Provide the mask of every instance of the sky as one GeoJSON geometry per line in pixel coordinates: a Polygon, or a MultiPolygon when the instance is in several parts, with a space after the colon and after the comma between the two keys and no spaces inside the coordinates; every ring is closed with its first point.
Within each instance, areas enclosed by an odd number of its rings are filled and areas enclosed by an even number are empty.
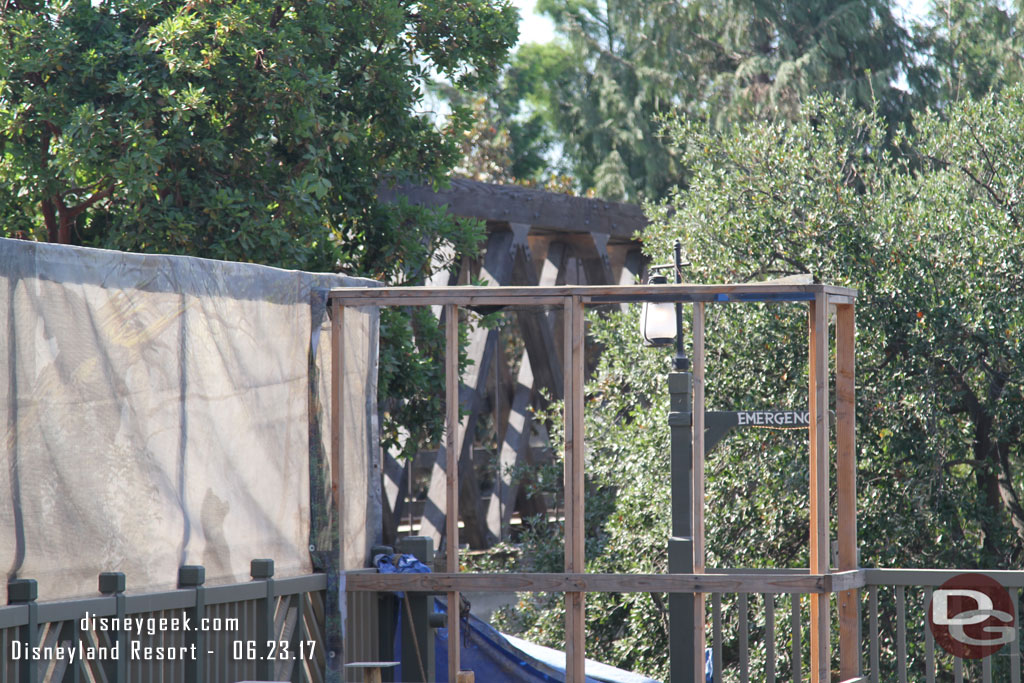
{"type": "MultiPolygon", "coordinates": [[[[529,42],[547,42],[554,37],[553,24],[549,18],[534,13],[536,0],[513,0],[513,4],[519,9],[521,18],[520,25],[520,43],[529,42]]],[[[898,12],[902,12],[905,19],[918,18],[924,15],[928,9],[929,0],[894,0],[898,12]]]]}

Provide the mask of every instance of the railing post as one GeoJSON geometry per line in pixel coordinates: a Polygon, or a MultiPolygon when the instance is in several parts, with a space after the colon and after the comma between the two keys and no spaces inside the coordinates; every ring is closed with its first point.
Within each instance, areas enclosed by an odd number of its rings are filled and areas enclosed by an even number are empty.
{"type": "MultiPolygon", "coordinates": [[[[838,570],[845,571],[856,569],[859,564],[857,534],[855,383],[855,313],[853,304],[837,304],[836,309],[836,377],[835,382],[836,404],[836,452],[838,559],[838,570]]],[[[853,589],[837,594],[839,623],[840,679],[845,680],[858,678],[862,672],[860,640],[860,590],[853,589]]]]}
{"type": "Polygon", "coordinates": [[[274,680],[273,661],[269,659],[269,642],[275,639],[274,626],[275,600],[274,587],[274,561],[270,559],[252,559],[250,565],[250,574],[253,580],[262,580],[265,584],[266,590],[265,595],[257,604],[257,650],[259,657],[257,664],[257,678],[261,680],[274,680]]]}
{"type": "MultiPolygon", "coordinates": [[[[126,613],[126,598],[124,594],[126,587],[126,578],[123,572],[104,572],[99,574],[98,581],[98,589],[101,594],[112,596],[115,601],[115,611],[118,624],[123,624],[126,613]]],[[[110,643],[117,653],[116,659],[106,661],[103,667],[108,679],[117,683],[125,683],[127,679],[128,645],[127,632],[122,629],[116,629],[116,636],[107,636],[116,642],[110,643]]]]}
{"type": "MultiPolygon", "coordinates": [[[[38,607],[36,602],[38,595],[38,587],[35,579],[13,579],[8,581],[8,604],[26,604],[28,611],[27,623],[19,628],[19,638],[30,653],[32,648],[39,646],[38,607]]],[[[27,656],[22,659],[19,668],[19,683],[36,683],[38,679],[38,664],[35,658],[27,656]]]]}
{"type": "MultiPolygon", "coordinates": [[[[830,513],[828,383],[828,300],[825,294],[817,294],[809,306],[808,363],[810,433],[809,468],[809,567],[811,575],[831,574],[829,552],[829,517],[830,513]]],[[[810,594],[810,671],[809,680],[813,683],[828,683],[831,677],[831,627],[830,592],[810,594]]]]}
{"type": "Polygon", "coordinates": [[[202,621],[205,616],[205,567],[198,565],[186,565],[179,568],[178,583],[178,588],[192,588],[195,592],[195,607],[188,612],[192,622],[192,629],[189,633],[190,646],[194,657],[185,661],[185,679],[191,683],[203,683],[205,671],[206,648],[205,635],[201,628],[202,621]]]}

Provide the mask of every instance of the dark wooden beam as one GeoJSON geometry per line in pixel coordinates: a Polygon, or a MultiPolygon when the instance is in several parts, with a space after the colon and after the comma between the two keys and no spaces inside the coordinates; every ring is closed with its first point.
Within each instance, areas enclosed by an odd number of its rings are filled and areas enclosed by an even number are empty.
{"type": "Polygon", "coordinates": [[[396,202],[399,196],[404,196],[410,204],[425,206],[447,206],[448,211],[454,215],[487,220],[529,224],[535,229],[585,233],[592,232],[606,235],[617,241],[631,241],[635,233],[643,230],[647,222],[641,208],[635,205],[566,195],[512,185],[491,184],[453,177],[449,188],[434,191],[430,186],[414,185],[382,186],[378,191],[379,200],[386,202],[396,202]]]}
{"type": "Polygon", "coordinates": [[[855,570],[825,574],[793,574],[785,571],[769,573],[739,571],[727,574],[596,574],[576,572],[556,573],[439,573],[403,574],[347,573],[346,588],[350,591],[445,591],[457,587],[461,590],[485,592],[515,591],[520,592],[626,592],[783,593],[824,595],[865,585],[864,570],[855,570]]]}
{"type": "MultiPolygon", "coordinates": [[[[475,441],[477,426],[484,407],[483,400],[494,356],[496,331],[477,327],[471,331],[467,353],[470,363],[463,373],[460,389],[460,400],[463,416],[460,422],[460,441],[462,445],[459,460],[459,506],[465,540],[474,548],[488,547],[496,540],[488,533],[485,512],[480,500],[479,488],[472,460],[472,448],[475,441]]],[[[433,467],[427,501],[421,521],[420,535],[430,536],[438,547],[445,523],[444,502],[446,491],[446,464],[440,453],[433,467]]],[[[511,275],[513,232],[492,232],[489,237],[480,276],[492,286],[507,286],[511,275]]],[[[449,549],[457,546],[459,539],[447,539],[449,549]]]]}

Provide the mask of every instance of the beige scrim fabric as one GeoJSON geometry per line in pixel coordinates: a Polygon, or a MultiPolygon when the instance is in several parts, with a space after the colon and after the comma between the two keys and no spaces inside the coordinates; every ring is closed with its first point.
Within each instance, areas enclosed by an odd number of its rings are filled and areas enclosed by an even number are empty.
{"type": "MultiPolygon", "coordinates": [[[[274,558],[278,577],[310,572],[310,453],[309,348],[317,327],[324,445],[329,441],[330,324],[325,316],[314,325],[311,288],[367,285],[365,280],[182,257],[140,255],[0,239],[0,405],[4,466],[0,468],[0,564],[10,577],[37,579],[40,601],[96,594],[99,572],[124,571],[130,592],[175,587],[179,565],[205,565],[208,584],[248,580],[251,558],[274,558]]],[[[347,454],[368,477],[344,484],[360,492],[353,514],[370,544],[379,523],[371,512],[379,507],[379,473],[374,482],[377,319],[371,308],[346,314],[346,342],[351,404],[346,411],[347,454]]]]}

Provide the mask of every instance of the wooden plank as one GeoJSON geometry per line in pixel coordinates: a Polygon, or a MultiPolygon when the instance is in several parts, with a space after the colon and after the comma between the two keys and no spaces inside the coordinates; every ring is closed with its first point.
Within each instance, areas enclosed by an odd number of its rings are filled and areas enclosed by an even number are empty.
{"type": "Polygon", "coordinates": [[[800,598],[800,594],[793,594],[791,597],[791,611],[790,620],[791,642],[791,680],[795,683],[802,683],[801,633],[800,598]]]}
{"type": "MultiPolygon", "coordinates": [[[[507,423],[499,453],[499,485],[492,494],[488,510],[488,532],[499,538],[504,538],[507,533],[519,487],[512,484],[509,469],[522,463],[529,448],[529,437],[531,425],[530,405],[533,397],[540,388],[547,387],[554,398],[561,398],[563,390],[563,371],[554,334],[554,315],[536,307],[517,310],[517,317],[525,348],[514,390],[507,423]]],[[[564,260],[564,244],[549,245],[540,276],[536,270],[534,258],[529,245],[530,225],[509,224],[514,234],[512,249],[513,257],[511,280],[514,284],[530,286],[551,286],[555,284],[559,270],[564,260]]]]}
{"type": "MultiPolygon", "coordinates": [[[[517,311],[517,318],[535,378],[541,387],[547,387],[555,398],[561,398],[563,393],[563,371],[557,346],[553,316],[535,306],[517,311]]],[[[514,247],[515,252],[511,280],[518,285],[549,287],[555,284],[559,271],[564,263],[565,247],[562,243],[550,244],[540,275],[536,270],[528,244],[517,242],[514,247]]]]}
{"type": "Polygon", "coordinates": [[[528,448],[531,425],[530,400],[535,388],[535,383],[529,356],[525,354],[522,359],[503,440],[499,451],[497,479],[499,483],[491,495],[487,513],[488,532],[503,540],[508,534],[509,527],[519,486],[513,482],[510,470],[525,461],[525,455],[528,448]]]}
{"type": "MultiPolygon", "coordinates": [[[[573,419],[574,397],[578,390],[572,377],[573,359],[572,333],[575,311],[575,307],[571,298],[566,298],[563,304],[563,365],[564,371],[563,394],[563,426],[564,432],[563,455],[563,490],[564,520],[563,524],[564,548],[564,572],[569,573],[580,573],[575,564],[575,538],[576,524],[574,519],[575,509],[572,500],[575,478],[572,469],[575,464],[573,456],[575,433],[575,420],[573,419]]],[[[569,592],[564,595],[565,623],[566,683],[575,683],[577,655],[575,651],[578,644],[578,606],[574,602],[569,592]]]]}
{"type": "MultiPolygon", "coordinates": [[[[693,526],[693,572],[699,574],[704,573],[706,563],[705,540],[705,398],[705,310],[703,302],[693,303],[692,314],[693,356],[693,398],[692,463],[693,472],[692,483],[693,488],[691,517],[693,526]]],[[[697,593],[694,597],[694,614],[695,680],[700,680],[703,671],[704,651],[706,646],[705,625],[705,596],[697,593]]]]}
{"type": "MultiPolygon", "coordinates": [[[[809,469],[810,570],[812,574],[830,574],[829,557],[829,526],[828,389],[828,341],[827,302],[824,296],[819,296],[809,304],[809,375],[810,446],[809,469]]],[[[810,599],[810,680],[814,683],[829,683],[831,666],[830,655],[830,604],[828,595],[811,594],[810,599]]]]}
{"type": "Polygon", "coordinates": [[[713,683],[722,683],[722,674],[721,669],[723,664],[722,647],[722,620],[721,597],[721,593],[712,593],[712,643],[713,683]]]}
{"type": "Polygon", "coordinates": [[[383,185],[378,189],[378,198],[384,202],[394,202],[403,195],[410,204],[423,206],[444,207],[453,215],[491,220],[527,223],[537,227],[567,232],[597,232],[622,241],[632,241],[634,233],[643,230],[647,222],[641,208],[635,205],[567,195],[513,185],[490,184],[461,178],[450,178],[450,188],[436,190],[429,186],[404,184],[391,187],[383,185]]]}
{"type": "Polygon", "coordinates": [[[762,594],[765,612],[765,650],[766,654],[765,669],[765,673],[766,683],[775,683],[776,679],[776,673],[775,668],[776,664],[775,645],[775,598],[774,594],[762,594]]]}
{"type": "MultiPolygon", "coordinates": [[[[936,663],[935,659],[934,636],[927,619],[922,619],[922,625],[925,642],[925,661],[926,683],[935,683],[936,663]]],[[[933,591],[930,587],[925,589],[923,600],[923,609],[926,613],[929,607],[933,595],[933,591]]]]}
{"type": "MultiPolygon", "coordinates": [[[[577,285],[549,287],[501,287],[460,286],[444,288],[418,287],[337,288],[330,291],[330,297],[348,305],[430,305],[452,303],[464,305],[559,305],[564,296],[579,296],[587,303],[606,303],[637,302],[658,297],[668,301],[690,302],[695,301],[727,302],[749,297],[772,295],[798,297],[792,300],[809,300],[824,293],[825,285],[815,284],[772,283],[768,282],[706,285],[689,283],[622,286],[599,286],[577,285]]],[[[851,297],[856,295],[855,290],[846,290],[851,297]]]]}
{"type": "Polygon", "coordinates": [[[420,591],[443,592],[454,590],[469,592],[652,592],[753,593],[824,594],[823,575],[784,575],[773,577],[762,574],[744,575],[686,574],[597,574],[568,572],[563,574],[541,573],[437,573],[415,574],[347,574],[346,587],[348,591],[420,591]]]}
{"type": "Polygon", "coordinates": [[[1019,605],[1021,596],[1018,590],[1010,591],[1015,617],[1015,621],[1016,637],[1011,641],[1010,646],[1011,683],[1021,683],[1021,654],[1020,639],[1022,627],[1019,605]]]}
{"type": "MultiPolygon", "coordinates": [[[[462,472],[459,491],[463,535],[472,547],[479,548],[489,546],[495,539],[488,533],[485,512],[481,503],[476,475],[472,462],[472,451],[476,430],[483,407],[483,400],[495,353],[495,331],[478,327],[471,332],[467,354],[469,362],[461,381],[463,388],[460,392],[462,415],[460,430],[458,465],[462,472]]],[[[494,287],[475,287],[481,291],[496,290],[507,284],[511,273],[512,260],[509,255],[513,242],[513,232],[506,231],[490,233],[480,277],[494,283],[494,287]]],[[[434,539],[435,547],[439,547],[444,518],[440,512],[445,493],[446,472],[440,454],[433,467],[421,524],[420,534],[434,539]]],[[[452,290],[460,288],[430,289],[435,292],[452,290]]],[[[458,536],[453,543],[458,544],[458,536]]]]}
{"type": "MultiPolygon", "coordinates": [[[[583,402],[585,321],[583,303],[577,296],[567,300],[565,306],[565,410],[566,438],[564,469],[566,546],[565,551],[565,568],[567,573],[582,573],[585,568],[584,545],[585,541],[584,514],[584,441],[583,402]]],[[[566,593],[566,682],[583,683],[585,664],[585,597],[582,591],[566,593]]]]}
{"type": "Polygon", "coordinates": [[[896,654],[897,659],[899,683],[907,683],[908,679],[907,662],[906,628],[905,605],[905,588],[899,585],[896,589],[896,607],[897,613],[896,636],[897,651],[896,654]]]}
{"type": "Polygon", "coordinates": [[[923,586],[938,587],[950,579],[965,572],[978,573],[991,577],[1005,587],[1010,588],[1024,588],[1024,572],[1017,570],[940,569],[903,569],[881,568],[867,568],[862,570],[865,575],[866,584],[870,586],[907,586],[912,587],[923,586]]]}
{"type": "MultiPolygon", "coordinates": [[[[466,354],[471,364],[467,367],[460,391],[460,384],[456,381],[456,389],[461,396],[462,416],[459,429],[460,437],[460,451],[456,454],[458,466],[463,470],[460,485],[461,515],[464,522],[464,532],[471,545],[478,546],[483,545],[483,539],[479,538],[479,532],[484,520],[484,515],[479,499],[479,488],[472,463],[471,451],[477,424],[483,405],[483,393],[487,380],[487,374],[493,361],[494,346],[489,340],[491,331],[477,327],[470,334],[466,354]]],[[[431,537],[434,541],[435,547],[439,548],[445,524],[445,510],[448,452],[444,445],[439,450],[431,471],[431,478],[421,519],[419,535],[431,537]]],[[[445,315],[453,304],[445,304],[445,315]]],[[[458,545],[458,535],[453,542],[458,545]]]]}
{"type": "MultiPolygon", "coordinates": [[[[615,263],[613,263],[613,274],[617,272],[617,276],[612,280],[620,286],[632,286],[638,283],[643,270],[644,260],[642,250],[638,247],[631,246],[618,248],[625,251],[625,255],[621,259],[621,266],[617,268],[615,263]]],[[[610,250],[609,257],[613,256],[610,250]]]]}
{"type": "Polygon", "coordinates": [[[399,463],[390,452],[383,452],[383,494],[384,498],[383,513],[383,542],[387,545],[393,545],[397,540],[397,530],[407,509],[408,487],[408,470],[411,466],[412,462],[399,463]]]}
{"type": "Polygon", "coordinates": [[[345,563],[345,533],[344,490],[342,474],[343,449],[343,408],[346,398],[344,390],[344,319],[345,307],[336,302],[331,302],[331,388],[331,449],[330,458],[331,494],[338,538],[338,546],[337,568],[343,570],[348,568],[345,563]]]}
{"type": "Polygon", "coordinates": [[[591,232],[583,234],[564,236],[561,241],[570,245],[574,256],[579,260],[588,285],[604,286],[617,284],[612,275],[612,271],[607,251],[608,236],[591,232]]]}
{"type": "Polygon", "coordinates": [[[880,663],[879,650],[880,646],[879,641],[878,594],[878,586],[871,586],[869,589],[869,633],[870,643],[869,647],[870,659],[870,675],[871,683],[879,683],[879,669],[880,663]]]}
{"type": "Polygon", "coordinates": [[[866,577],[867,575],[865,571],[860,569],[828,573],[825,579],[827,589],[832,592],[838,592],[853,591],[867,585],[866,577]]]}
{"type": "MultiPolygon", "coordinates": [[[[749,683],[749,635],[748,612],[748,597],[746,593],[738,595],[738,639],[739,661],[739,675],[741,683],[749,683]]],[[[701,680],[697,678],[694,680],[701,680]]]]}
{"type": "MultiPolygon", "coordinates": [[[[836,435],[838,566],[839,571],[855,570],[857,566],[856,446],[855,439],[855,318],[853,305],[844,304],[836,306],[836,435]]],[[[861,674],[859,599],[858,590],[848,590],[838,594],[840,665],[840,677],[844,679],[855,678],[861,674]]]]}
{"type": "MultiPolygon", "coordinates": [[[[337,546],[337,556],[333,559],[331,571],[343,571],[365,565],[367,558],[359,558],[351,565],[346,557],[346,548],[348,540],[346,529],[345,487],[346,477],[343,471],[344,455],[344,408],[347,399],[345,389],[345,348],[344,325],[345,307],[331,301],[331,350],[330,461],[331,499],[336,537],[329,540],[337,546]]],[[[327,644],[334,663],[330,665],[335,676],[343,645],[337,641],[342,635],[332,625],[331,642],[327,644]]],[[[345,591],[338,591],[339,613],[344,615],[347,609],[345,591]]],[[[118,677],[126,670],[119,667],[118,677]]]]}
{"type": "MultiPolygon", "coordinates": [[[[638,279],[641,275],[643,267],[643,256],[642,251],[638,248],[630,248],[626,254],[616,280],[617,284],[621,286],[631,286],[637,283],[638,279]]],[[[628,310],[630,303],[620,303],[620,309],[624,312],[628,310]]]]}
{"type": "Polygon", "coordinates": [[[1010,683],[1021,683],[1021,619],[1020,602],[1021,598],[1020,591],[1011,591],[1009,596],[1013,599],[1015,616],[1014,627],[1017,631],[1017,637],[1010,642],[1010,683]]]}
{"type": "MultiPolygon", "coordinates": [[[[459,441],[460,424],[459,417],[459,317],[457,305],[448,304],[445,308],[445,324],[446,342],[445,365],[446,405],[446,516],[446,568],[448,573],[457,573],[459,569],[459,536],[458,532],[459,510],[458,482],[459,477],[457,457],[461,451],[459,441]]],[[[459,607],[460,603],[458,589],[448,591],[447,601],[448,653],[448,680],[454,680],[460,668],[459,607]]]]}

